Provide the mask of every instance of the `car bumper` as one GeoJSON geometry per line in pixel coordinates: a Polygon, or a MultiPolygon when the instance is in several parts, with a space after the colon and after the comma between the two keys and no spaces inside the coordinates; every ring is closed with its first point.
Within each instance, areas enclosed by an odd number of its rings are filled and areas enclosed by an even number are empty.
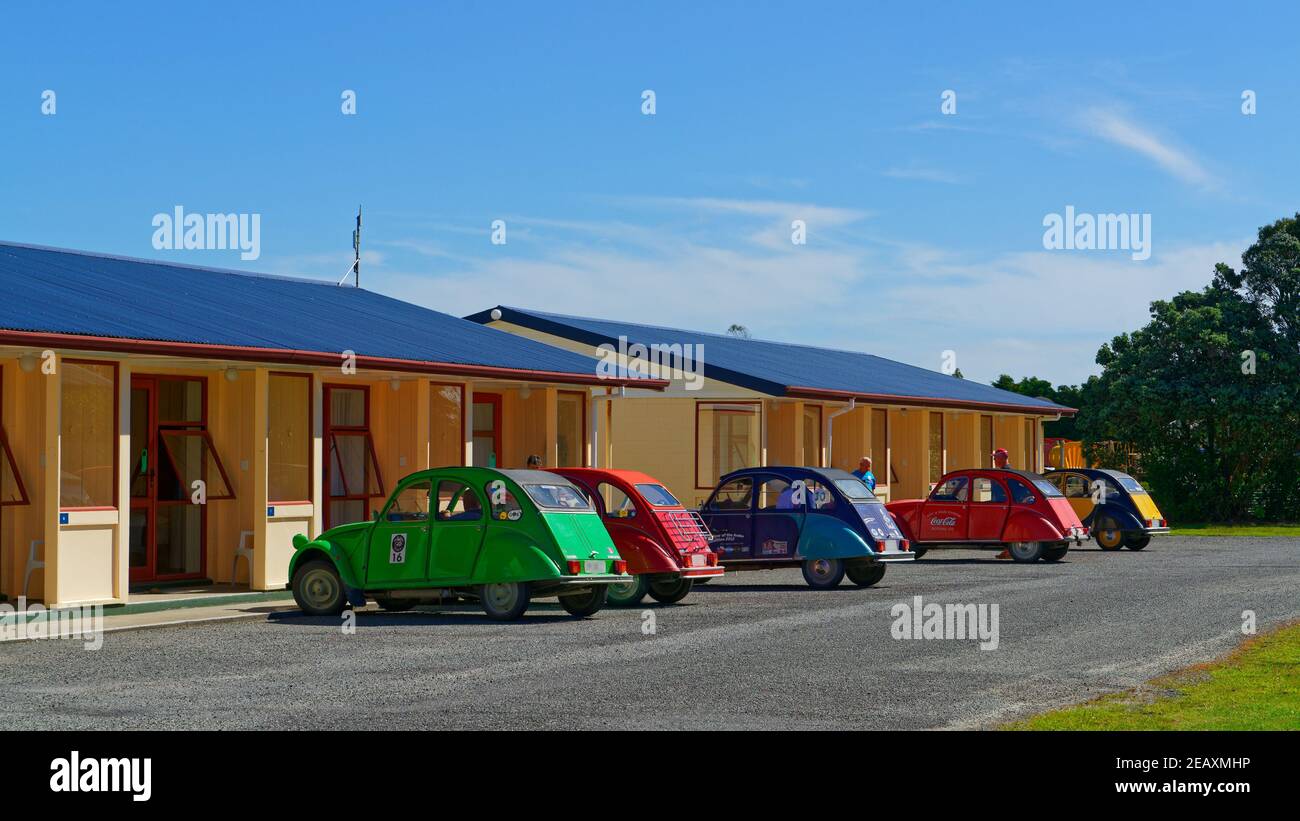
{"type": "Polygon", "coordinates": [[[1161,527],[1155,527],[1145,528],[1140,532],[1150,535],[1166,534],[1171,532],[1171,528],[1167,526],[1163,526],[1161,527]]]}
{"type": "Polygon", "coordinates": [[[722,576],[725,572],[725,568],[718,566],[710,566],[712,567],[689,568],[685,568],[680,572],[680,576],[687,579],[710,578],[722,576]]]}
{"type": "Polygon", "coordinates": [[[914,553],[910,551],[889,551],[891,552],[873,553],[867,558],[879,563],[890,563],[909,562],[914,561],[916,557],[914,553]]]}

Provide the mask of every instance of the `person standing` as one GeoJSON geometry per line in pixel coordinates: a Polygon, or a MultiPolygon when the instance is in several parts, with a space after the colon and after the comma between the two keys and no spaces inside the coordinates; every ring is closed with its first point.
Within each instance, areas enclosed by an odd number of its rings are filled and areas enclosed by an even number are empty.
{"type": "Polygon", "coordinates": [[[874,494],[876,486],[876,479],[871,469],[872,465],[872,459],[868,456],[861,457],[858,469],[852,472],[852,475],[862,480],[872,492],[874,494]]]}
{"type": "MultiPolygon", "coordinates": [[[[995,469],[1010,469],[1008,451],[1004,448],[999,447],[993,451],[992,456],[993,465],[995,469]]],[[[1009,560],[1011,557],[1008,549],[1005,549],[995,557],[996,559],[1003,560],[1009,560]]]]}

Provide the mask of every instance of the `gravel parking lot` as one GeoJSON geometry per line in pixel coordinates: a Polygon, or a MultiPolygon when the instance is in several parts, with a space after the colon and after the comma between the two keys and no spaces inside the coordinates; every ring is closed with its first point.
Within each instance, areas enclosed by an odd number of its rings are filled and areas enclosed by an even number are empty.
{"type": "Polygon", "coordinates": [[[914,565],[894,566],[876,588],[812,592],[797,571],[739,572],[696,590],[680,605],[604,611],[588,621],[573,621],[552,600],[535,603],[521,623],[494,624],[473,607],[429,608],[407,613],[361,612],[353,634],[344,634],[337,621],[276,612],[258,619],[111,633],[94,653],[71,641],[30,641],[0,645],[0,675],[8,728],[107,728],[428,728],[976,728],[1135,685],[1157,674],[1216,656],[1240,641],[1243,610],[1256,612],[1260,629],[1300,617],[1300,539],[1163,538],[1141,553],[1075,549],[1059,564],[1016,565],[982,551],[933,551],[914,565]],[[979,640],[902,640],[893,638],[891,608],[920,596],[928,603],[998,605],[998,649],[981,650],[979,640]]]}

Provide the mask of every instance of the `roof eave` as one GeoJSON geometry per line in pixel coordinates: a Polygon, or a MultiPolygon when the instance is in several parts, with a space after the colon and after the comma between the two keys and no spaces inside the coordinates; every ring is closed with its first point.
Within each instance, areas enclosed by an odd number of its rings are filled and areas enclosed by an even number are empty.
{"type": "MultiPolygon", "coordinates": [[[[216,359],[286,365],[339,366],[340,352],[329,352],[136,339],[0,329],[0,344],[49,348],[63,348],[90,351],[216,359]]],[[[654,379],[606,377],[575,373],[357,355],[355,361],[358,368],[442,376],[455,376],[615,387],[635,387],[662,391],[669,385],[667,380],[654,379]]]]}
{"type": "Polygon", "coordinates": [[[955,408],[1035,415],[1075,416],[1077,409],[1059,406],[1024,405],[966,400],[868,393],[797,386],[787,386],[785,395],[793,398],[847,400],[851,399],[880,405],[955,408]]]}

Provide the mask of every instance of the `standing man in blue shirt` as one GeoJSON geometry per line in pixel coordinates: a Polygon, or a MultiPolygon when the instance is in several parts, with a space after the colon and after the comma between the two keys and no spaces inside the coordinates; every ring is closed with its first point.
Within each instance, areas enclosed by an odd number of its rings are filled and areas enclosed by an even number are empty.
{"type": "Polygon", "coordinates": [[[858,469],[852,472],[852,475],[862,480],[872,492],[874,494],[876,486],[876,479],[871,469],[872,463],[871,457],[866,456],[861,457],[858,469]]]}

